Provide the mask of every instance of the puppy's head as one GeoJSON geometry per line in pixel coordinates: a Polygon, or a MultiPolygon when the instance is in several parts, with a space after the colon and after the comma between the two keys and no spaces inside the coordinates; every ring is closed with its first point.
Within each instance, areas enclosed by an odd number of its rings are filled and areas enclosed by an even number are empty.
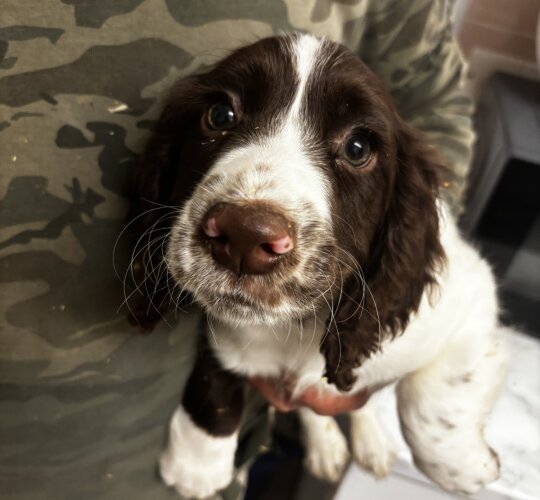
{"type": "Polygon", "coordinates": [[[438,238],[436,162],[417,135],[400,118],[380,82],[356,56],[338,44],[308,36],[295,35],[266,39],[237,51],[206,73],[181,80],[170,93],[146,154],[140,182],[142,197],[163,206],[176,207],[169,218],[165,260],[172,279],[217,318],[237,324],[289,322],[309,317],[322,308],[328,308],[331,319],[321,348],[327,359],[327,377],[342,389],[352,386],[352,369],[379,346],[381,335],[396,334],[405,326],[410,315],[417,309],[425,287],[434,283],[436,268],[444,257],[438,238]]]}

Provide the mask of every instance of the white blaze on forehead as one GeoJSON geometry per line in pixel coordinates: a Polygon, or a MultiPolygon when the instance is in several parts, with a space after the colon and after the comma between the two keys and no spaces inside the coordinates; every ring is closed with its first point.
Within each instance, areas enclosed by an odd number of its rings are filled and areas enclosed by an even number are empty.
{"type": "Polygon", "coordinates": [[[321,43],[318,39],[311,35],[301,35],[296,41],[294,48],[294,55],[296,59],[296,67],[299,79],[299,83],[294,101],[291,110],[291,116],[298,117],[307,84],[308,79],[314,68],[317,56],[321,43]]]}
{"type": "MultiPolygon", "coordinates": [[[[220,174],[225,178],[223,189],[226,193],[237,192],[238,200],[255,199],[272,201],[292,212],[303,209],[304,204],[309,203],[315,210],[318,217],[324,220],[330,220],[329,194],[330,190],[328,181],[309,153],[309,124],[302,121],[301,108],[309,78],[315,68],[320,41],[311,35],[304,35],[295,40],[291,48],[291,56],[297,72],[298,82],[292,105],[284,117],[278,131],[268,136],[262,136],[252,143],[230,151],[218,160],[207,175],[220,174]],[[239,176],[242,177],[241,192],[236,184],[239,176]],[[258,165],[264,167],[264,171],[257,169],[258,165]]],[[[279,118],[279,109],[268,111],[279,118]]],[[[285,85],[289,82],[278,82],[285,85]]]]}

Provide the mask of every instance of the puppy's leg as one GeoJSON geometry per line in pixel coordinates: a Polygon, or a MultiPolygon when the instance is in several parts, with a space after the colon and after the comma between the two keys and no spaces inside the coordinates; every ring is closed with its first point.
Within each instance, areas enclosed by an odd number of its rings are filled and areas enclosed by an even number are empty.
{"type": "Polygon", "coordinates": [[[349,455],[345,438],[341,432],[335,420],[331,417],[318,415],[309,408],[301,408],[298,412],[302,423],[304,443],[306,449],[305,466],[312,474],[321,479],[333,482],[338,481],[341,477],[348,460],[349,455]]]}
{"type": "Polygon", "coordinates": [[[448,348],[435,362],[402,380],[398,387],[398,406],[403,434],[411,449],[415,463],[428,477],[448,491],[472,494],[499,477],[499,464],[497,455],[485,442],[483,431],[485,420],[492,407],[506,370],[506,354],[499,341],[492,339],[473,355],[461,346],[448,348]]]}
{"type": "Polygon", "coordinates": [[[389,438],[382,427],[377,418],[376,411],[376,404],[377,394],[374,394],[366,404],[361,408],[350,413],[351,425],[351,444],[353,457],[361,467],[372,473],[378,478],[383,478],[388,475],[396,458],[396,454],[389,438]]]}
{"type": "Polygon", "coordinates": [[[189,498],[204,498],[227,486],[233,478],[234,460],[237,444],[238,432],[243,406],[243,382],[238,376],[224,370],[206,345],[200,352],[186,387],[181,404],[174,413],[170,423],[168,444],[160,459],[160,473],[166,484],[175,487],[180,494],[189,498]]]}

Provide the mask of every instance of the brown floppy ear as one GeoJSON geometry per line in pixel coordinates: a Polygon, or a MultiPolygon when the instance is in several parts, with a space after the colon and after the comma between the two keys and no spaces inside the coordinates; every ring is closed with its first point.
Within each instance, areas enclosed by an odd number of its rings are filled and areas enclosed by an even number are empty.
{"type": "Polygon", "coordinates": [[[164,102],[161,114],[153,127],[152,134],[140,159],[134,178],[131,215],[129,223],[132,253],[127,275],[130,282],[130,289],[126,291],[130,322],[144,331],[150,331],[161,320],[172,305],[181,302],[178,291],[174,292],[175,286],[164,261],[165,250],[170,230],[176,213],[190,195],[197,181],[197,175],[189,167],[189,162],[184,162],[186,130],[198,125],[200,117],[194,96],[196,85],[195,78],[189,77],[177,83],[173,88],[164,102]]]}
{"type": "Polygon", "coordinates": [[[443,168],[435,153],[426,146],[416,131],[402,122],[397,140],[396,173],[385,215],[371,245],[369,261],[363,267],[366,286],[355,277],[349,278],[345,285],[345,297],[335,314],[335,320],[328,324],[329,331],[321,345],[321,350],[326,360],[326,377],[341,390],[350,390],[355,380],[353,370],[378,349],[383,339],[399,335],[407,325],[411,314],[417,311],[425,289],[436,285],[436,273],[444,263],[445,255],[439,239],[439,220],[436,202],[440,172],[443,168]]]}

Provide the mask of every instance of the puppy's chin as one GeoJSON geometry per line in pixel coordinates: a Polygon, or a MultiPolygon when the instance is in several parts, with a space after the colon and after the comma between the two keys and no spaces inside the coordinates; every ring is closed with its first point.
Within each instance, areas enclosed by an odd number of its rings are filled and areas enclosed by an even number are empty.
{"type": "Polygon", "coordinates": [[[314,282],[306,288],[292,279],[277,281],[275,277],[248,275],[239,278],[229,272],[218,270],[210,264],[199,268],[188,273],[181,265],[177,266],[173,275],[178,287],[191,293],[194,300],[200,306],[213,318],[219,322],[226,323],[232,326],[277,325],[312,317],[314,313],[324,302],[324,291],[318,291],[314,282]]]}
{"type": "Polygon", "coordinates": [[[271,309],[260,306],[246,306],[226,300],[217,304],[205,305],[204,307],[209,316],[222,323],[225,323],[235,327],[239,327],[263,325],[278,325],[282,323],[287,319],[290,320],[294,319],[295,315],[284,315],[279,311],[272,311],[271,309]]]}
{"type": "Polygon", "coordinates": [[[268,291],[261,297],[246,296],[245,292],[233,289],[225,291],[219,291],[214,287],[198,286],[192,293],[196,302],[215,320],[235,326],[276,325],[302,319],[313,314],[314,306],[311,304],[298,302],[291,298],[286,297],[283,293],[277,290],[273,293],[268,291]]]}

